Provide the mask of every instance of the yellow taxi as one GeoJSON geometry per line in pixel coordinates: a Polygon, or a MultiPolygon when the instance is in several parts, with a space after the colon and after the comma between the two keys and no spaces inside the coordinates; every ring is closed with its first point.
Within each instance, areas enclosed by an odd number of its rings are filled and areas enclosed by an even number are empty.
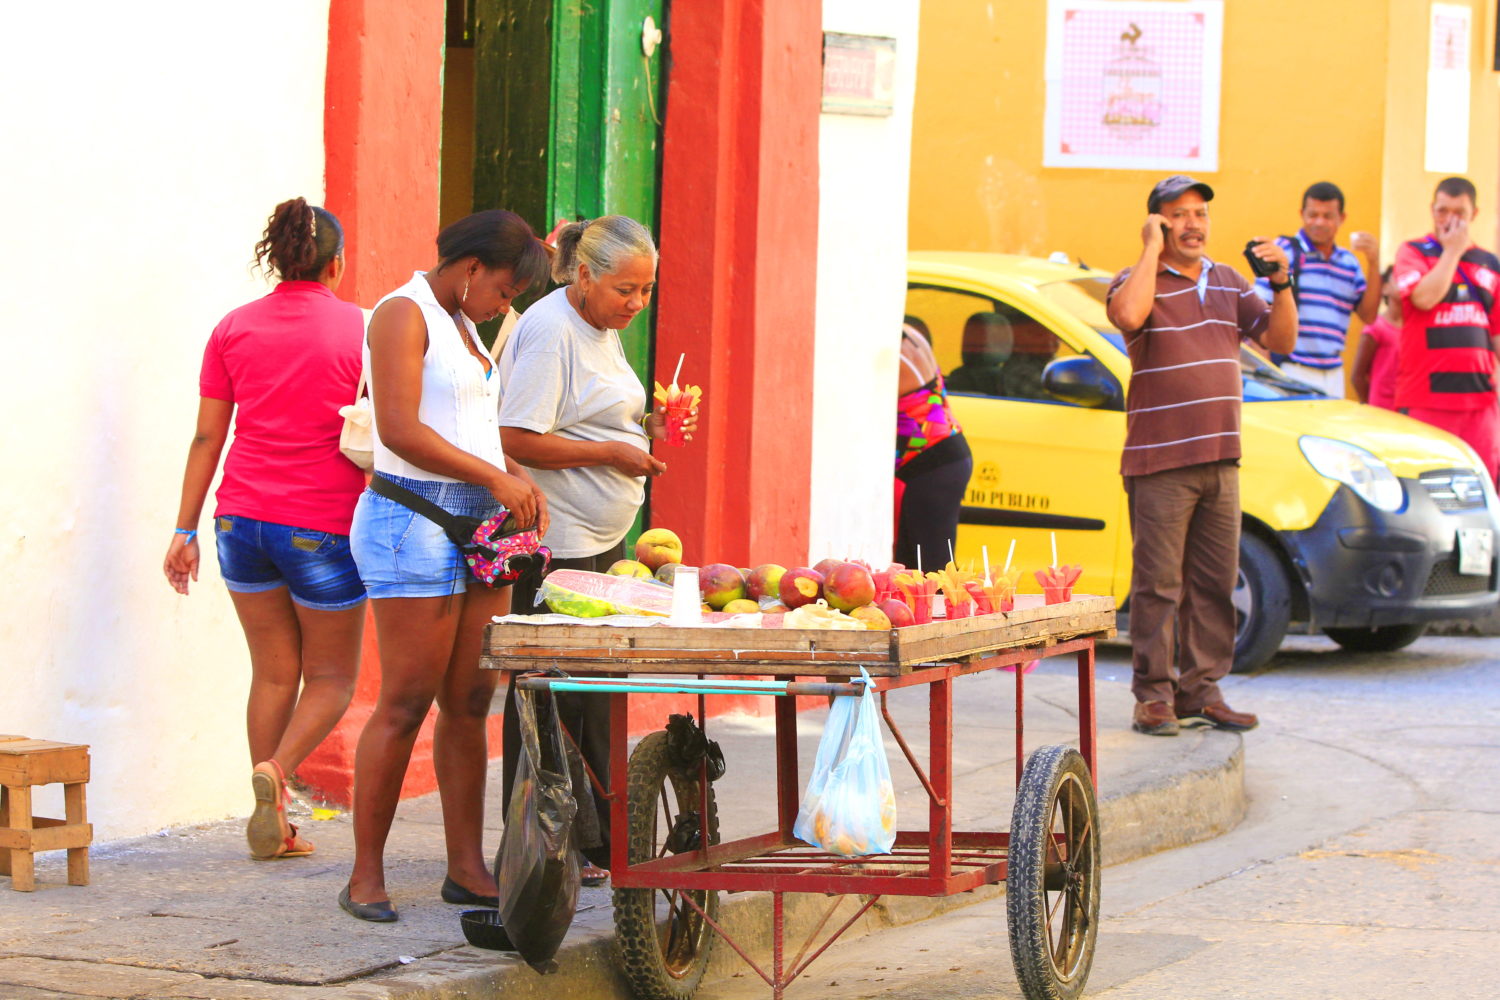
{"type": "MultiPolygon", "coordinates": [[[[1430,621],[1467,618],[1490,610],[1500,601],[1494,564],[1496,494],[1475,454],[1456,437],[1399,414],[1320,394],[1247,349],[1242,352],[1243,389],[1241,486],[1243,521],[1238,587],[1235,670],[1252,670],[1271,660],[1288,631],[1323,632],[1346,648],[1368,651],[1396,650],[1417,639],[1430,621]]],[[[1017,565],[1036,568],[1050,563],[1054,533],[1060,561],[1084,567],[1076,591],[1127,600],[1131,570],[1131,539],[1119,463],[1125,432],[1124,391],[1131,373],[1121,334],[1110,325],[1103,307],[1111,273],[1063,260],[962,252],[916,252],[909,256],[906,319],[930,338],[975,461],[956,540],[959,562],[1002,561],[1014,540],[1017,565]]]]}

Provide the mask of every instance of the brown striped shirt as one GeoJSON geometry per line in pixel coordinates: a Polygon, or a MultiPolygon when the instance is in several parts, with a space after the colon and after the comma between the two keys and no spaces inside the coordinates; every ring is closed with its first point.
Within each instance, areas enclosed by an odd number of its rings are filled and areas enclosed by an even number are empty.
{"type": "MultiPolygon", "coordinates": [[[[1242,386],[1239,352],[1242,336],[1261,341],[1268,324],[1270,308],[1256,295],[1251,285],[1232,267],[1203,259],[1203,276],[1198,282],[1162,264],[1158,269],[1154,305],[1142,329],[1123,331],[1132,371],[1127,397],[1127,433],[1121,463],[1122,476],[1138,476],[1208,462],[1239,459],[1242,386]]],[[[1117,275],[1108,292],[1111,298],[1131,271],[1128,267],[1117,275]]]]}

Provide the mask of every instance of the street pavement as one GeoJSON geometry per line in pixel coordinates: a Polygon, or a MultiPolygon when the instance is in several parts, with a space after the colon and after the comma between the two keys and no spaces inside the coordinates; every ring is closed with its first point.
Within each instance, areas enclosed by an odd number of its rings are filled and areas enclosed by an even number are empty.
{"type": "MultiPolygon", "coordinates": [[[[624,997],[611,954],[612,918],[609,889],[585,889],[556,976],[540,977],[508,954],[476,950],[463,942],[456,908],[437,899],[444,872],[440,810],[435,795],[403,803],[389,841],[387,882],[402,919],[391,926],[360,923],[337,909],[335,898],[348,875],[352,836],[347,815],[315,820],[304,807],[292,817],[319,847],[312,857],[263,864],[246,858],[242,818],[162,831],[156,836],[94,847],[90,887],[67,887],[62,853],[39,857],[36,893],[15,893],[0,877],[0,1000],[121,997],[181,1000],[374,1000],[425,997],[624,997]]],[[[1239,737],[1204,731],[1168,741],[1143,738],[1127,731],[1131,697],[1117,670],[1099,685],[1101,814],[1108,860],[1120,861],[1216,835],[1234,826],[1245,810],[1239,737]]],[[[1008,828],[1013,782],[1014,674],[994,672],[959,680],[954,704],[957,829],[1008,828]]],[[[710,722],[710,735],[722,742],[729,771],[715,786],[725,838],[774,829],[774,776],[770,720],[742,718],[710,722]]],[[[1027,677],[1027,747],[1076,739],[1077,685],[1070,660],[1027,677]]],[[[937,901],[905,899],[882,903],[850,931],[853,936],[904,923],[908,933],[941,909],[937,901]]],[[[769,916],[761,893],[727,897],[723,919],[764,955],[769,916]]],[[[926,760],[926,690],[909,688],[891,693],[891,708],[919,759],[926,760]]],[[[903,827],[923,825],[927,799],[894,744],[888,744],[903,827]]],[[[799,716],[799,758],[805,783],[827,709],[820,706],[799,716]]],[[[788,919],[794,928],[807,925],[825,905],[821,896],[792,896],[788,919]]],[[[494,766],[488,790],[489,845],[500,840],[499,767],[494,766]]],[[[721,946],[709,975],[732,984],[745,967],[721,946]]],[[[948,907],[995,895],[993,889],[943,903],[948,907]]]]}
{"type": "MultiPolygon", "coordinates": [[[[1489,1000],[1500,995],[1500,682],[1500,639],[1426,638],[1399,654],[1346,654],[1323,638],[1300,638],[1259,675],[1230,678],[1225,687],[1231,705],[1261,713],[1262,726],[1245,737],[1248,816],[1235,830],[1219,838],[1105,869],[1097,958],[1085,995],[1096,1000],[1256,998],[1262,1000],[1397,1000],[1430,995],[1452,1000],[1489,1000]]],[[[932,1000],[1021,997],[1011,970],[1002,898],[833,948],[787,995],[798,1000],[932,1000]]],[[[699,992],[700,1000],[737,1000],[765,996],[764,986],[743,975],[699,992]]],[[[1100,676],[1123,676],[1129,669],[1122,649],[1101,658],[1100,676]]]]}

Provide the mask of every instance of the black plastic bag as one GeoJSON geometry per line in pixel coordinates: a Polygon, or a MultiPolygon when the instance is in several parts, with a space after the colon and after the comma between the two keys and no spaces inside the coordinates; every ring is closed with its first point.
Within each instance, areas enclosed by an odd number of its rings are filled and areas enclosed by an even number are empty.
{"type": "Polygon", "coordinates": [[[572,834],[577,810],[553,694],[516,688],[516,699],[523,751],[515,775],[508,812],[495,864],[501,921],[516,951],[540,975],[556,971],[555,955],[567,933],[575,913],[579,888],[579,867],[572,834]]]}

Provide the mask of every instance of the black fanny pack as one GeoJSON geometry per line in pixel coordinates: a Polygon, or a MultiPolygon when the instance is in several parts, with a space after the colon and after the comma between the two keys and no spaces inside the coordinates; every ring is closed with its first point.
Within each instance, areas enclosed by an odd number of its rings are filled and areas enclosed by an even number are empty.
{"type": "Polygon", "coordinates": [[[476,579],[490,587],[503,586],[513,582],[525,571],[536,568],[544,573],[552,555],[541,543],[535,527],[521,528],[507,509],[502,506],[497,514],[485,519],[453,514],[418,494],[377,473],[370,481],[369,488],[374,492],[404,506],[438,525],[458,548],[476,579]]]}

